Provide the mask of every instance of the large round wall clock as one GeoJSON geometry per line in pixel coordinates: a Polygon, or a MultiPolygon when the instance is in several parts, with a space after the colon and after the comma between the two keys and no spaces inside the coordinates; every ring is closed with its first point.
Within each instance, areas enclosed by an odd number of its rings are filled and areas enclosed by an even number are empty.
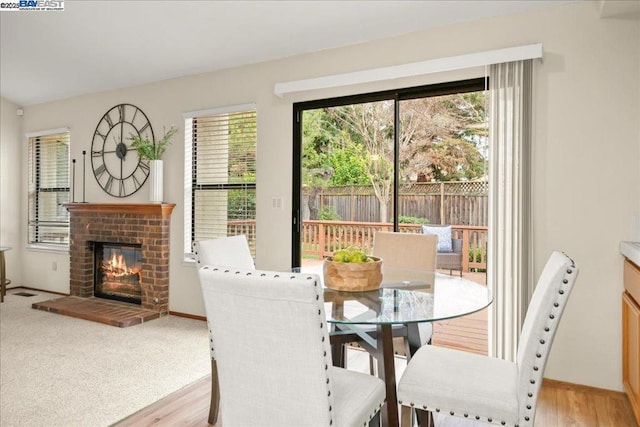
{"type": "Polygon", "coordinates": [[[93,172],[96,180],[102,189],[109,194],[116,197],[126,197],[138,191],[147,179],[150,169],[148,161],[140,159],[137,152],[132,146],[131,135],[146,138],[155,143],[152,127],[145,113],[139,108],[131,104],[119,104],[107,111],[99,121],[94,133],[91,150],[91,160],[93,172]]]}

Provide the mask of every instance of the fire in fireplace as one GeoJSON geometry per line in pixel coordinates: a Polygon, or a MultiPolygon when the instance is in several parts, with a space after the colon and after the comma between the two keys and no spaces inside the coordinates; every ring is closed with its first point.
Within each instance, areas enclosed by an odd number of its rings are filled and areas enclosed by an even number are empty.
{"type": "Polygon", "coordinates": [[[141,304],[141,250],[140,245],[94,242],[94,296],[133,303],[141,304]]]}

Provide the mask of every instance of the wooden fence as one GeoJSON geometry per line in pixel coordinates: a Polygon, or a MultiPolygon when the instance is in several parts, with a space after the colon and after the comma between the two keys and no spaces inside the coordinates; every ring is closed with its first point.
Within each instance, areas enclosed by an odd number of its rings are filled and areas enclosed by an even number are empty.
{"type": "MultiPolygon", "coordinates": [[[[488,183],[484,181],[467,182],[413,183],[401,186],[398,197],[399,203],[399,216],[407,216],[425,218],[432,224],[460,224],[474,226],[488,226],[488,183]]],[[[323,188],[318,197],[317,204],[321,212],[323,207],[329,207],[337,213],[341,220],[352,222],[377,222],[381,221],[379,203],[371,186],[335,186],[323,188]]],[[[307,207],[308,195],[303,193],[303,220],[309,220],[309,213],[307,207]]],[[[389,203],[389,216],[393,215],[392,207],[389,203]]]]}

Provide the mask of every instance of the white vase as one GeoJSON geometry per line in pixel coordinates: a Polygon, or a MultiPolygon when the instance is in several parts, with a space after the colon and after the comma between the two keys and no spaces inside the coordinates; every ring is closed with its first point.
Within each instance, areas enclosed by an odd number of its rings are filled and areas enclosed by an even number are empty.
{"type": "Polygon", "coordinates": [[[150,173],[149,177],[150,187],[150,203],[163,203],[163,160],[152,160],[150,163],[150,173]]]}

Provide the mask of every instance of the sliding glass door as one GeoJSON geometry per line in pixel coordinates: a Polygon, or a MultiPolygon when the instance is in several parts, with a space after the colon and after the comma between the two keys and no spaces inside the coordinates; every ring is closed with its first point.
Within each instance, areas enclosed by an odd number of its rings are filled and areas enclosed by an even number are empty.
{"type": "MultiPolygon", "coordinates": [[[[486,147],[485,78],[437,85],[294,104],[293,236],[292,251],[292,265],[319,263],[322,258],[343,247],[355,245],[370,253],[375,232],[381,230],[421,232],[420,226],[426,223],[467,225],[486,221],[486,214],[475,213],[472,219],[463,204],[456,203],[453,209],[447,208],[443,190],[445,182],[482,182],[486,177],[486,147]]],[[[482,210],[487,204],[475,203],[476,211],[482,210]]]]}

